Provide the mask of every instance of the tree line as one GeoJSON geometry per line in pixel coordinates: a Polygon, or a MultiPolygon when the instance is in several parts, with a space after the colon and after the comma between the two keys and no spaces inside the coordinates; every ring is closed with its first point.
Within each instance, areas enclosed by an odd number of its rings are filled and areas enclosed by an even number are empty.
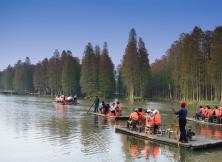
{"type": "Polygon", "coordinates": [[[108,97],[118,96],[119,97],[127,97],[131,102],[137,97],[141,98],[148,97],[157,97],[181,100],[222,100],[222,27],[220,26],[211,31],[202,31],[200,27],[196,27],[189,33],[182,33],[177,41],[175,41],[162,57],[150,65],[149,60],[149,53],[142,38],[137,36],[135,29],[130,30],[127,44],[120,64],[115,68],[110,56],[106,41],[101,49],[97,44],[94,48],[90,42],[86,45],[82,59],[73,56],[71,51],[64,51],[60,54],[57,49],[51,58],[46,58],[33,66],[28,56],[23,63],[20,59],[14,66],[9,66],[4,70],[0,72],[0,89],[10,89],[20,91],[37,92],[41,94],[49,94],[53,95],[60,94],[75,94],[83,96],[94,96],[96,95],[108,97]]]}
{"type": "Polygon", "coordinates": [[[191,33],[182,33],[179,39],[174,42],[163,57],[157,60],[151,65],[152,73],[152,87],[150,91],[150,96],[164,97],[171,98],[179,100],[222,100],[222,33],[222,27],[218,26],[212,31],[204,31],[199,27],[194,27],[191,33]]]}

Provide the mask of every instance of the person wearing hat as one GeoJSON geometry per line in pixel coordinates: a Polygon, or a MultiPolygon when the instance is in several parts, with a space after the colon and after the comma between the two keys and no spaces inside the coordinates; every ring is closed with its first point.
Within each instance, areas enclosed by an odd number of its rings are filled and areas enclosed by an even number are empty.
{"type": "Polygon", "coordinates": [[[179,141],[183,143],[188,143],[188,141],[186,135],[186,129],[185,129],[187,121],[186,119],[187,115],[187,109],[186,107],[187,103],[185,102],[181,102],[180,104],[180,108],[181,107],[179,111],[175,111],[173,108],[174,113],[178,116],[179,120],[179,122],[180,136],[179,141]]]}

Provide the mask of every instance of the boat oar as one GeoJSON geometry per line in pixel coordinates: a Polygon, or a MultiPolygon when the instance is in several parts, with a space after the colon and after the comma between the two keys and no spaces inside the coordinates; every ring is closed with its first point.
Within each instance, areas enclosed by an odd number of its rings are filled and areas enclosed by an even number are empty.
{"type": "Polygon", "coordinates": [[[87,112],[88,113],[93,106],[95,104],[93,103],[87,112]]]}

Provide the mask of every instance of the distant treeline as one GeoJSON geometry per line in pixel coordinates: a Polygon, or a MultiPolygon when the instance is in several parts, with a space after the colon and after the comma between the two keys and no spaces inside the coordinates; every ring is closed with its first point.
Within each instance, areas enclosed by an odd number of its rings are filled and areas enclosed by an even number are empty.
{"type": "Polygon", "coordinates": [[[202,31],[199,27],[195,27],[191,33],[185,33],[181,34],[180,38],[172,44],[170,48],[164,56],[153,64],[152,65],[152,85],[150,95],[155,96],[164,97],[187,100],[222,100],[222,27],[216,27],[214,31],[202,31]]]}
{"type": "Polygon", "coordinates": [[[79,96],[93,96],[97,95],[101,96],[112,97],[117,95],[121,97],[128,97],[132,102],[135,97],[145,98],[143,97],[157,97],[184,100],[222,100],[222,27],[216,27],[214,31],[207,31],[203,32],[199,27],[195,27],[191,33],[182,33],[179,39],[172,44],[170,48],[162,58],[157,60],[150,66],[148,57],[148,53],[142,38],[137,39],[137,35],[134,29],[130,30],[128,42],[120,65],[115,68],[109,55],[108,46],[105,41],[102,49],[98,46],[93,47],[90,42],[86,45],[83,57],[81,61],[76,57],[72,56],[72,52],[63,50],[61,54],[57,49],[51,58],[46,58],[35,65],[31,64],[30,59],[27,57],[24,62],[19,60],[14,66],[9,66],[0,73],[0,89],[4,89],[28,92],[34,92],[42,94],[49,94],[53,95],[60,94],[72,95],[76,94],[79,96]]]}

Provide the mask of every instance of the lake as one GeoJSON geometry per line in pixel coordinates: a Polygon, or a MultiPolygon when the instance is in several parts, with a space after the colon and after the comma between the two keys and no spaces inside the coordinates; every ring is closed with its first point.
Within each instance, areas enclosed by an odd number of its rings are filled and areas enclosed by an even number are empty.
{"type": "MultiPolygon", "coordinates": [[[[5,162],[76,162],[80,161],[99,162],[118,162],[143,161],[160,162],[183,161],[202,162],[209,161],[218,162],[222,161],[222,148],[209,149],[198,151],[190,151],[175,147],[154,143],[118,133],[115,133],[115,127],[125,126],[127,121],[116,121],[86,113],[91,105],[91,101],[80,101],[81,105],[70,105],[66,106],[55,104],[53,98],[44,97],[12,96],[0,95],[0,148],[1,152],[0,157],[0,161],[5,162]]],[[[171,126],[175,123],[176,119],[175,115],[171,111],[171,107],[178,108],[179,105],[174,105],[167,102],[161,102],[149,101],[145,103],[137,103],[130,105],[123,103],[123,114],[129,115],[132,108],[140,106],[148,108],[155,108],[159,110],[161,114],[163,125],[166,128],[171,126]]],[[[219,127],[210,127],[188,122],[188,126],[198,134],[207,138],[213,138],[217,139],[221,138],[221,133],[222,129],[219,127]]],[[[188,106],[190,116],[197,110],[196,106],[188,106]]]]}

